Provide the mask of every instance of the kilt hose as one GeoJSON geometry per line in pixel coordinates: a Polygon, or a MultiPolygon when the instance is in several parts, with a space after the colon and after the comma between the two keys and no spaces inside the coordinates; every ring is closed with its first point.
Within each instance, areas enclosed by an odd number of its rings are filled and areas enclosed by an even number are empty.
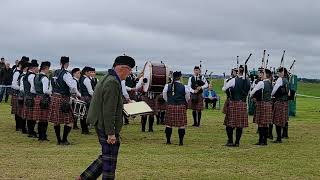
{"type": "Polygon", "coordinates": [[[285,127],[285,125],[288,121],[289,120],[288,113],[288,101],[275,101],[274,105],[273,114],[273,122],[276,126],[285,127]]]}
{"type": "Polygon", "coordinates": [[[272,108],[272,103],[270,102],[261,101],[257,101],[256,103],[255,101],[255,106],[254,123],[255,123],[259,126],[257,127],[269,127],[269,123],[270,125],[272,122],[273,115],[272,108]]]}
{"type": "Polygon", "coordinates": [[[35,100],[33,111],[33,119],[34,121],[43,122],[48,122],[49,112],[49,108],[47,109],[41,109],[40,106],[40,101],[42,100],[42,96],[37,96],[36,95],[35,100]]]}
{"type": "Polygon", "coordinates": [[[102,179],[105,180],[109,180],[115,179],[115,173],[117,161],[118,154],[120,146],[120,142],[119,141],[115,144],[108,144],[107,141],[107,136],[104,131],[105,130],[96,129],[97,135],[102,148],[102,155],[99,155],[97,159],[92,162],[89,166],[80,176],[82,180],[86,180],[97,179],[102,173],[102,179]]]}
{"type": "Polygon", "coordinates": [[[175,127],[183,127],[187,125],[187,114],[186,105],[172,105],[168,104],[167,107],[165,117],[165,124],[166,126],[175,127]]]}
{"type": "Polygon", "coordinates": [[[66,113],[62,112],[61,107],[62,103],[64,102],[68,102],[70,101],[70,97],[65,96],[57,94],[53,94],[51,98],[50,108],[49,113],[49,122],[50,122],[56,125],[63,124],[69,124],[73,122],[73,115],[71,109],[70,107],[70,111],[66,113]]]}
{"type": "Polygon", "coordinates": [[[197,95],[196,93],[197,98],[196,102],[193,102],[191,97],[188,103],[189,110],[190,109],[191,109],[195,111],[202,111],[204,108],[204,98],[202,97],[202,93],[198,93],[197,95]]]}
{"type": "Polygon", "coordinates": [[[240,101],[232,101],[230,100],[228,104],[227,112],[225,116],[224,125],[228,127],[237,128],[241,128],[248,127],[248,119],[247,106],[246,102],[240,101]]]}
{"type": "Polygon", "coordinates": [[[145,95],[144,94],[141,98],[141,100],[146,102],[150,107],[153,111],[153,114],[150,115],[157,115],[158,110],[156,106],[156,100],[155,98],[151,99],[147,96],[145,95]]]}
{"type": "Polygon", "coordinates": [[[12,95],[11,102],[11,114],[17,114],[18,103],[17,100],[17,94],[13,93],[12,95]]]}

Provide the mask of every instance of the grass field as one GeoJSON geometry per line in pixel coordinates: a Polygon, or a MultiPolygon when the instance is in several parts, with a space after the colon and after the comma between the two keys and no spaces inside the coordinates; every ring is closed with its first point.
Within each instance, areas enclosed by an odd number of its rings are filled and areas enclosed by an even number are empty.
{"type": "MultiPolygon", "coordinates": [[[[178,140],[177,128],[173,132],[173,145],[165,145],[164,125],[155,125],[155,133],[141,133],[138,119],[123,127],[122,136],[122,142],[118,159],[117,179],[320,179],[320,146],[319,142],[320,132],[320,99],[314,99],[297,97],[297,116],[289,120],[289,139],[282,144],[271,144],[262,148],[252,145],[257,142],[256,126],[252,123],[252,117],[250,117],[250,127],[245,129],[241,143],[240,148],[229,148],[222,146],[227,142],[223,124],[223,114],[219,111],[206,110],[203,115],[202,126],[198,128],[191,127],[192,119],[189,111],[187,132],[184,146],[177,146],[178,140]]],[[[48,131],[50,142],[41,143],[34,139],[29,138],[15,131],[13,117],[10,113],[10,104],[0,104],[0,179],[73,179],[81,173],[100,153],[100,148],[95,134],[87,136],[81,134],[79,130],[72,130],[70,136],[71,146],[57,146],[55,136],[51,124],[48,131]]],[[[301,84],[299,86],[299,93],[314,96],[319,96],[320,84],[301,84]]],[[[220,80],[213,80],[214,86],[224,101],[224,96],[220,91],[222,83],[220,80]]]]}

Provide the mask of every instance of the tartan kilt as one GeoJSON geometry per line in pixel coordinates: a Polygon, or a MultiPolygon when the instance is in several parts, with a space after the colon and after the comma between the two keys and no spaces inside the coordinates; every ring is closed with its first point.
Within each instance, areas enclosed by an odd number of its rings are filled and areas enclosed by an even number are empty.
{"type": "Polygon", "coordinates": [[[92,97],[90,96],[81,96],[80,100],[81,100],[87,103],[86,106],[86,111],[84,116],[83,117],[85,120],[87,117],[89,108],[92,97]]]}
{"type": "Polygon", "coordinates": [[[16,94],[12,94],[11,101],[11,114],[17,114],[18,104],[17,99],[17,95],[16,94]]]}
{"type": "Polygon", "coordinates": [[[186,105],[170,105],[168,104],[166,109],[165,120],[165,125],[173,127],[182,127],[187,125],[187,112],[186,105]]]}
{"type": "Polygon", "coordinates": [[[240,101],[232,101],[230,100],[228,104],[228,106],[227,111],[225,116],[224,125],[229,126],[227,127],[241,128],[248,127],[248,119],[247,106],[246,102],[240,101]]]}
{"type": "Polygon", "coordinates": [[[25,104],[26,99],[25,101],[24,99],[23,112],[23,117],[27,120],[34,120],[33,117],[33,113],[34,107],[27,107],[25,104]]]}
{"type": "Polygon", "coordinates": [[[191,97],[188,102],[188,108],[194,110],[198,111],[202,111],[204,108],[204,99],[202,95],[202,93],[198,93],[197,95],[198,101],[196,103],[192,102],[192,101],[191,97]]]}
{"type": "Polygon", "coordinates": [[[272,112],[272,103],[270,102],[258,101],[256,102],[255,103],[256,106],[255,110],[254,119],[254,123],[258,124],[259,127],[268,127],[272,122],[272,117],[273,119],[272,112]]]}
{"type": "Polygon", "coordinates": [[[277,126],[285,127],[286,121],[287,123],[289,119],[288,114],[288,101],[277,101],[274,103],[273,116],[273,123],[277,126]]]}
{"type": "Polygon", "coordinates": [[[167,103],[165,102],[159,102],[159,98],[162,98],[162,96],[158,96],[155,101],[158,112],[166,110],[167,106],[167,103]]]}
{"type": "Polygon", "coordinates": [[[24,112],[24,104],[19,104],[17,99],[17,115],[23,119],[25,119],[24,112]]]}
{"type": "Polygon", "coordinates": [[[223,107],[223,113],[226,114],[227,112],[228,107],[229,105],[229,101],[231,100],[227,99],[226,100],[223,107]]]}
{"type": "Polygon", "coordinates": [[[40,106],[40,101],[42,100],[42,96],[36,96],[34,100],[35,100],[33,111],[33,120],[35,121],[42,122],[46,122],[48,121],[49,113],[49,108],[47,109],[41,109],[40,106]]]}
{"type": "Polygon", "coordinates": [[[72,123],[74,119],[73,117],[72,110],[69,111],[71,112],[65,113],[60,110],[62,103],[65,101],[69,102],[70,101],[70,97],[57,94],[53,94],[51,98],[50,108],[49,113],[49,122],[56,124],[67,124],[72,123]]]}
{"type": "Polygon", "coordinates": [[[143,102],[144,100],[153,111],[153,114],[156,115],[158,111],[156,105],[156,99],[155,98],[151,99],[147,97],[149,96],[143,95],[141,98],[143,102]]]}

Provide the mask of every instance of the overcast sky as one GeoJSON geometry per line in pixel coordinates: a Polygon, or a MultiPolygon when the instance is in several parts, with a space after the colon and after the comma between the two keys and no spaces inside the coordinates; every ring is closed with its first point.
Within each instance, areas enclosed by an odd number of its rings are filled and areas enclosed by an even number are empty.
{"type": "Polygon", "coordinates": [[[279,66],[282,53],[286,49],[285,64],[289,67],[293,59],[297,60],[295,71],[299,76],[311,78],[320,78],[320,27],[319,18],[320,0],[299,1],[295,0],[270,0],[266,1],[248,0],[223,1],[205,0],[160,0],[156,1],[148,0],[103,0],[99,1],[89,0],[56,0],[52,1],[40,0],[0,0],[0,55],[12,61],[24,55],[41,60],[49,60],[58,65],[60,55],[70,56],[72,66],[79,66],[90,65],[100,69],[106,69],[110,67],[115,57],[124,53],[135,58],[140,69],[147,60],[155,62],[163,61],[174,70],[181,70],[185,73],[192,72],[193,67],[203,60],[203,67],[216,74],[229,73],[231,68],[236,66],[236,56],[240,55],[240,62],[244,61],[250,53],[254,53],[249,63],[249,68],[260,66],[263,49],[270,53],[269,64],[273,66],[279,66]]]}

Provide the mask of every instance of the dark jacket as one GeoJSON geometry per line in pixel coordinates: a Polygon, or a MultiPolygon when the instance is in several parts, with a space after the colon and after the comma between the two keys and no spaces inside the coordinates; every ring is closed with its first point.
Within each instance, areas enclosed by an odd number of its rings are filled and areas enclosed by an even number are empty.
{"type": "Polygon", "coordinates": [[[88,123],[92,124],[97,128],[105,131],[106,135],[111,135],[115,134],[118,137],[122,127],[123,123],[123,104],[121,87],[121,83],[118,79],[114,71],[113,70],[109,70],[108,74],[104,76],[101,80],[97,85],[93,96],[91,101],[87,119],[88,123]]]}

